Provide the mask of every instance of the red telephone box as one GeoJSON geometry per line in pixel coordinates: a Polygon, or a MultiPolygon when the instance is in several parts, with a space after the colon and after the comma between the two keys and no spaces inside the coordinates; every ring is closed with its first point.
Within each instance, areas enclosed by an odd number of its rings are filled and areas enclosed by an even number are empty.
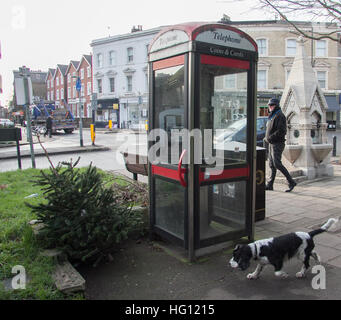
{"type": "Polygon", "coordinates": [[[157,35],[149,47],[149,81],[150,91],[149,134],[155,129],[161,130],[167,138],[166,142],[159,137],[149,143],[149,151],[157,145],[169,151],[166,157],[161,157],[157,163],[149,159],[150,215],[151,233],[160,235],[187,249],[190,260],[194,260],[197,256],[224,246],[230,241],[247,236],[251,241],[254,236],[255,194],[256,142],[255,127],[257,114],[256,99],[256,70],[258,57],[257,46],[252,38],[240,30],[225,24],[189,23],[165,28],[157,35]],[[178,144],[174,149],[173,133],[182,131],[202,133],[200,141],[190,134],[185,144],[179,137],[178,144]],[[222,166],[219,171],[207,159],[206,149],[211,147],[212,155],[219,159],[222,166]],[[198,147],[210,129],[212,133],[209,145],[198,147]],[[174,154],[178,156],[174,162],[174,154]],[[202,161],[198,161],[198,154],[202,161]]]}

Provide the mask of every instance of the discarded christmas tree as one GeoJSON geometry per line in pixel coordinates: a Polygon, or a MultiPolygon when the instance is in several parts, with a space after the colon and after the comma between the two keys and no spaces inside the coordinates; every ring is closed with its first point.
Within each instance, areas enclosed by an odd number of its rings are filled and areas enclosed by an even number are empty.
{"type": "Polygon", "coordinates": [[[47,247],[60,248],[71,260],[92,261],[97,258],[97,262],[111,251],[115,245],[126,239],[130,231],[142,227],[142,216],[137,212],[133,211],[127,202],[122,202],[119,193],[115,193],[111,187],[105,187],[101,175],[96,168],[91,165],[84,171],[75,168],[79,161],[79,158],[76,163],[64,162],[55,168],[51,167],[49,173],[41,172],[34,183],[42,187],[46,201],[37,205],[29,205],[44,225],[40,232],[40,236],[47,247]]]}

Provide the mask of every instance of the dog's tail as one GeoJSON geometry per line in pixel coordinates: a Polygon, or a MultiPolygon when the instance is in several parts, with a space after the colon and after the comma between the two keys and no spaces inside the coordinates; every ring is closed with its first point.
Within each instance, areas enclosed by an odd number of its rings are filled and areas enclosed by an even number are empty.
{"type": "Polygon", "coordinates": [[[310,232],[309,233],[310,237],[314,238],[313,237],[315,236],[328,230],[328,229],[339,221],[339,219],[330,218],[321,228],[314,230],[310,232]]]}

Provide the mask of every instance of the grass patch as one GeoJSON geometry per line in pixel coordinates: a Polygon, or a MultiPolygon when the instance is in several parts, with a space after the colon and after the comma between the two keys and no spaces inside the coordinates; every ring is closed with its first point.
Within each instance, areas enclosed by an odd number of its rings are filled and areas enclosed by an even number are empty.
{"type": "MultiPolygon", "coordinates": [[[[78,299],[84,299],[83,293],[71,296],[66,296],[56,289],[52,275],[55,269],[55,263],[53,259],[49,257],[44,257],[40,255],[41,247],[37,241],[28,222],[37,218],[30,208],[25,205],[25,202],[32,205],[36,205],[45,201],[43,193],[39,186],[34,186],[32,182],[36,177],[40,175],[40,170],[36,169],[27,169],[0,173],[0,300],[18,300],[26,299],[47,300],[78,299]],[[11,279],[16,275],[12,273],[12,267],[20,265],[25,268],[26,274],[29,281],[24,290],[6,291],[3,284],[4,279],[11,279]],[[38,194],[38,196],[30,198],[24,198],[34,194],[38,194]]],[[[112,186],[114,191],[117,186],[126,187],[132,191],[136,190],[130,187],[132,183],[114,175],[98,169],[106,186],[112,186]]],[[[128,199],[137,205],[141,205],[142,201],[138,198],[128,199]]],[[[87,168],[80,168],[78,170],[85,171],[87,168]]],[[[125,196],[131,197],[130,193],[125,196]]]]}
{"type": "Polygon", "coordinates": [[[54,286],[54,282],[51,276],[55,267],[53,260],[39,255],[39,246],[28,223],[30,221],[37,218],[25,204],[27,202],[34,204],[45,200],[39,187],[32,186],[32,179],[39,174],[39,170],[33,169],[21,170],[0,173],[0,262],[0,299],[65,299],[64,295],[57,290],[54,286]],[[12,273],[12,268],[18,265],[24,266],[28,281],[25,290],[5,291],[2,283],[4,279],[11,279],[16,275],[12,273]],[[25,199],[28,195],[38,194],[37,197],[25,199]]]}

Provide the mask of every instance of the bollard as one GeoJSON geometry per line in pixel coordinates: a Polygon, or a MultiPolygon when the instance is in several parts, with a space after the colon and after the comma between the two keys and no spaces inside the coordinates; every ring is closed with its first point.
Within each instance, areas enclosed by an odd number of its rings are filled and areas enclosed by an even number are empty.
{"type": "Polygon", "coordinates": [[[96,125],[92,124],[90,126],[91,138],[93,147],[95,144],[96,133],[95,132],[95,126],[96,125]]]}
{"type": "Polygon", "coordinates": [[[335,136],[333,136],[333,153],[332,154],[334,158],[336,155],[336,149],[337,137],[335,136]]]}

